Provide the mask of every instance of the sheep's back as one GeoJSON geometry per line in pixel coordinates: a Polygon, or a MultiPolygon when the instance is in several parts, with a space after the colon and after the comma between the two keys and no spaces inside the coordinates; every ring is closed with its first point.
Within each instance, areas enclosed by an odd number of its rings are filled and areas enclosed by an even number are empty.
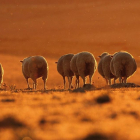
{"type": "Polygon", "coordinates": [[[29,57],[25,59],[24,60],[22,66],[22,70],[24,75],[26,78],[30,78],[30,75],[34,73],[34,74],[37,78],[42,76],[44,76],[42,75],[47,76],[48,66],[47,62],[45,58],[41,56],[31,56],[33,57],[29,57]]]}
{"type": "Polygon", "coordinates": [[[78,54],[77,58],[76,62],[77,60],[77,63],[83,63],[81,62],[86,63],[91,63],[96,64],[96,61],[93,55],[94,54],[92,54],[88,52],[82,52],[78,54]]]}
{"type": "Polygon", "coordinates": [[[113,58],[114,60],[114,64],[116,62],[120,62],[122,64],[126,64],[130,62],[128,61],[132,61],[133,57],[132,55],[126,52],[118,52],[113,58]]]}
{"type": "Polygon", "coordinates": [[[86,75],[93,74],[96,69],[97,65],[96,67],[97,64],[96,61],[94,57],[91,53],[87,52],[83,52],[79,53],[77,57],[76,64],[78,71],[78,73],[84,72],[85,74],[86,75]]]}
{"type": "Polygon", "coordinates": [[[119,52],[115,54],[115,57],[114,55],[111,62],[111,66],[110,66],[114,71],[114,73],[120,71],[122,71],[124,76],[128,77],[134,73],[136,69],[136,64],[132,55],[126,52],[119,52]]]}
{"type": "Polygon", "coordinates": [[[57,64],[57,71],[63,76],[72,76],[73,74],[73,73],[70,68],[70,62],[72,58],[74,55],[75,54],[68,54],[61,56],[58,61],[57,64]]]}
{"type": "Polygon", "coordinates": [[[82,52],[78,54],[77,60],[78,62],[82,61],[86,63],[95,63],[95,59],[93,55],[91,53],[87,52],[82,52]]]}
{"type": "Polygon", "coordinates": [[[110,55],[108,55],[104,57],[102,61],[102,66],[103,72],[105,77],[110,78],[114,78],[115,77],[112,73],[110,69],[110,64],[112,59],[110,55]]]}
{"type": "Polygon", "coordinates": [[[70,67],[70,62],[71,60],[74,55],[75,54],[68,54],[64,56],[63,59],[63,66],[64,76],[73,76],[74,74],[72,71],[70,67]]]}

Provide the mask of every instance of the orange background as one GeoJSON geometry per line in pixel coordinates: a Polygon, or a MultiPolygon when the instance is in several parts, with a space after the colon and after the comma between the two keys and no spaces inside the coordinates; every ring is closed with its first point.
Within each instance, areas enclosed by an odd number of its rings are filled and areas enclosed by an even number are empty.
{"type": "MultiPolygon", "coordinates": [[[[129,79],[128,82],[134,82],[140,84],[139,76],[140,74],[139,65],[140,67],[140,38],[140,11],[139,4],[140,6],[140,1],[137,0],[133,1],[129,0],[125,1],[120,0],[116,1],[106,0],[94,0],[96,1],[88,0],[87,1],[81,0],[60,0],[62,1],[55,0],[51,1],[41,0],[21,0],[23,1],[15,0],[10,1],[8,0],[0,0],[0,25],[1,29],[0,34],[0,61],[4,69],[4,82],[9,86],[15,84],[17,88],[27,88],[26,82],[22,74],[20,61],[26,57],[33,55],[41,55],[45,57],[48,62],[49,68],[49,72],[47,84],[47,88],[56,88],[60,87],[63,88],[63,83],[62,78],[57,72],[55,63],[59,58],[61,56],[68,53],[77,53],[81,51],[88,51],[92,53],[95,57],[98,63],[99,59],[98,56],[105,51],[112,54],[116,52],[122,50],[127,51],[133,55],[137,62],[138,68],[134,76],[129,79]]],[[[96,71],[94,76],[93,81],[96,86],[100,86],[105,85],[105,81],[96,71]]],[[[39,79],[37,88],[43,89],[43,82],[39,79]]]]}

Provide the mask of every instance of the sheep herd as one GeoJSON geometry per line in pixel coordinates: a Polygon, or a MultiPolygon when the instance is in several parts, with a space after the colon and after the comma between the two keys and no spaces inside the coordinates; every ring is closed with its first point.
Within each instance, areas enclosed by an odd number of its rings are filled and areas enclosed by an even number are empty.
{"type": "Polygon", "coordinates": [[[121,52],[117,52],[113,55],[108,54],[110,53],[105,52],[100,55],[100,60],[97,68],[97,63],[95,58],[92,53],[86,52],[81,52],[77,54],[73,55],[74,54],[68,54],[64,55],[58,60],[57,67],[58,72],[61,74],[64,80],[64,90],[65,88],[65,77],[68,77],[69,84],[69,88],[71,87],[72,79],[75,74],[76,78],[76,87],[74,88],[79,88],[79,75],[83,80],[83,85],[87,84],[86,83],[86,76],[89,76],[89,84],[93,83],[92,82],[92,78],[96,69],[98,69],[99,74],[105,79],[107,84],[111,85],[111,79],[114,79],[114,83],[115,85],[115,80],[119,78],[119,82],[121,83],[125,83],[127,82],[127,78],[129,77],[136,71],[137,67],[135,60],[132,55],[127,52],[119,51],[121,52]]]}
{"type": "MultiPolygon", "coordinates": [[[[100,60],[98,66],[95,58],[93,54],[89,52],[82,52],[75,54],[68,54],[61,56],[57,62],[56,61],[57,66],[57,70],[59,74],[63,77],[64,85],[64,90],[66,87],[66,82],[65,77],[69,78],[68,79],[69,85],[69,89],[73,88],[72,84],[72,80],[74,76],[76,77],[75,86],[76,84],[75,88],[79,88],[79,77],[81,77],[83,81],[83,85],[87,84],[86,83],[86,76],[89,76],[89,84],[92,84],[92,78],[96,69],[97,69],[100,75],[105,79],[107,84],[111,85],[111,79],[114,79],[114,83],[115,85],[115,80],[119,78],[119,82],[122,83],[127,83],[127,78],[128,78],[132,75],[133,75],[137,68],[137,66],[135,60],[131,54],[127,52],[121,51],[117,52],[112,55],[106,52],[103,53],[99,56],[100,60]]],[[[28,89],[30,89],[29,82],[28,84],[28,80],[30,77],[33,81],[33,89],[36,89],[37,82],[37,78],[43,77],[42,78],[44,82],[44,91],[46,88],[46,82],[48,75],[48,66],[47,62],[45,58],[41,56],[32,56],[20,61],[22,64],[22,72],[24,77],[25,77],[28,87],[28,89]]],[[[4,72],[2,65],[0,63],[0,87],[3,80],[3,76],[4,72]]]]}
{"type": "Polygon", "coordinates": [[[114,83],[115,85],[115,81],[118,77],[119,78],[119,82],[121,83],[125,83],[127,82],[127,78],[129,77],[136,71],[137,67],[135,60],[132,55],[127,52],[118,52],[113,55],[109,55],[111,54],[105,53],[101,54],[100,59],[98,66],[98,71],[102,77],[106,79],[107,84],[111,85],[111,79],[114,79],[114,83]]]}

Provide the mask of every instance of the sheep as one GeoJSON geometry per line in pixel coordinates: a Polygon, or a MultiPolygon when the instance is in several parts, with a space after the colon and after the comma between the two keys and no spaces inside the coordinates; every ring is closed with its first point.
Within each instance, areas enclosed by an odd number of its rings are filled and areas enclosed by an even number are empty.
{"type": "Polygon", "coordinates": [[[73,72],[76,77],[76,87],[74,88],[79,88],[79,76],[80,76],[78,72],[78,69],[76,65],[76,62],[78,54],[75,54],[72,58],[70,62],[70,68],[73,72]]]}
{"type": "Polygon", "coordinates": [[[1,84],[3,81],[4,70],[3,69],[2,64],[0,64],[0,87],[1,89],[1,84]]]}
{"type": "Polygon", "coordinates": [[[69,84],[69,89],[73,88],[72,87],[71,83],[72,85],[72,81],[74,74],[71,70],[70,67],[70,62],[72,58],[74,55],[75,54],[67,54],[62,56],[61,56],[58,61],[57,63],[56,61],[57,65],[57,70],[60,75],[62,75],[64,83],[64,90],[66,87],[66,82],[65,78],[67,75],[69,84]]]}
{"type": "Polygon", "coordinates": [[[79,53],[74,56],[73,57],[70,63],[70,67],[72,71],[73,71],[76,76],[76,89],[77,87],[77,83],[79,88],[79,76],[83,79],[83,83],[84,85],[86,84],[86,80],[85,77],[89,75],[89,82],[91,85],[92,79],[92,77],[97,67],[97,63],[93,55],[94,54],[92,54],[88,52],[81,52],[79,53]]]}
{"type": "Polygon", "coordinates": [[[31,78],[32,79],[34,83],[33,84],[33,89],[36,89],[37,82],[36,79],[40,77],[42,77],[42,78],[44,82],[44,91],[46,88],[46,82],[48,75],[48,66],[47,62],[45,58],[41,56],[31,56],[27,58],[26,58],[19,62],[22,62],[22,71],[25,78],[27,82],[28,88],[29,90],[30,88],[28,81],[28,78],[31,78]]]}
{"type": "Polygon", "coordinates": [[[119,78],[119,82],[121,83],[125,82],[123,83],[127,83],[127,78],[131,76],[136,71],[137,67],[135,60],[132,55],[127,52],[121,51],[122,52],[118,52],[114,54],[112,59],[110,63],[110,67],[112,74],[116,76],[116,78],[119,78]]]}
{"type": "Polygon", "coordinates": [[[114,78],[114,85],[115,83],[116,77],[111,73],[110,66],[110,62],[112,58],[112,57],[109,53],[105,52],[103,53],[99,56],[100,60],[98,66],[98,71],[100,75],[104,78],[105,78],[107,84],[111,85],[111,79],[114,78]]]}

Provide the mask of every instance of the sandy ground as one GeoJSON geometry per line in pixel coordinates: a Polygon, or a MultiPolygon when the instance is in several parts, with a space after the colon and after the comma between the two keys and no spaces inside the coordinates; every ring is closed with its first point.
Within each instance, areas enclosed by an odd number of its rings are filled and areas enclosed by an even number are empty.
{"type": "MultiPolygon", "coordinates": [[[[139,74],[140,76],[140,46],[139,38],[140,34],[140,20],[139,16],[140,10],[140,1],[137,0],[133,1],[129,0],[125,1],[98,0],[86,0],[88,1],[78,0],[71,1],[69,0],[55,0],[51,1],[39,0],[26,0],[22,1],[14,0],[0,0],[0,25],[1,29],[0,36],[0,62],[4,69],[4,77],[3,81],[7,86],[7,91],[0,91],[0,104],[1,108],[0,123],[0,136],[5,140],[9,139],[20,140],[28,140],[35,139],[37,140],[52,139],[117,139],[136,140],[140,139],[139,130],[139,94],[139,88],[117,89],[107,89],[93,92],[89,91],[83,94],[79,93],[72,94],[67,91],[62,91],[63,87],[62,77],[57,72],[55,62],[63,55],[69,53],[77,53],[83,51],[87,51],[92,52],[98,63],[99,61],[98,56],[105,51],[112,54],[122,50],[127,51],[133,55],[136,61],[138,68],[134,75],[128,79],[128,82],[135,83],[140,85],[139,74]],[[27,85],[22,73],[20,60],[32,55],[41,55],[45,57],[49,66],[49,73],[47,83],[47,90],[55,89],[57,92],[52,91],[49,93],[45,93],[39,90],[43,89],[43,83],[41,79],[38,79],[37,92],[23,92],[27,85]],[[100,104],[96,102],[96,96],[107,94],[111,100],[107,103],[100,104]],[[16,88],[18,92],[14,92],[16,88]],[[9,122],[7,126],[6,122],[9,122]]],[[[105,81],[96,70],[92,81],[95,86],[99,88],[105,86],[105,81]]],[[[31,79],[29,84],[32,84],[31,79]]]]}

